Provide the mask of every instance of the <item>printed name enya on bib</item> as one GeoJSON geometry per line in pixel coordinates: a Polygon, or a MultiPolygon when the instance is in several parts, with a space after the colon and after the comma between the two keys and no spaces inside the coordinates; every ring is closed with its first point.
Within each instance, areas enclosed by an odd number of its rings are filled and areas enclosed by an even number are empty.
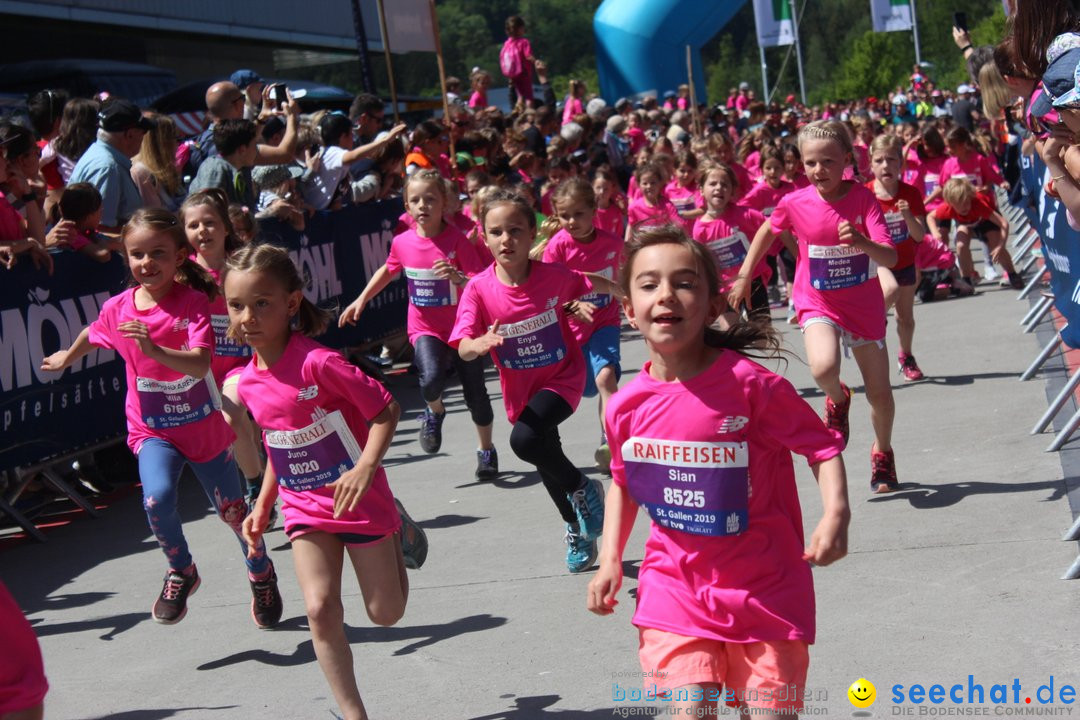
{"type": "Polygon", "coordinates": [[[708,241],[707,246],[715,258],[717,266],[721,271],[741,265],[747,254],[749,243],[747,236],[740,230],[735,230],[731,236],[708,241]]]}
{"type": "Polygon", "coordinates": [[[405,267],[404,271],[406,276],[410,302],[416,307],[435,307],[456,305],[458,301],[457,286],[447,278],[438,278],[432,269],[411,268],[405,267]]]}
{"type": "Polygon", "coordinates": [[[211,315],[211,323],[214,334],[215,343],[214,354],[221,357],[250,357],[252,353],[252,348],[229,337],[227,333],[230,325],[229,315],[211,315]]]}
{"type": "Polygon", "coordinates": [[[499,327],[499,334],[504,338],[501,345],[497,346],[496,353],[500,363],[505,368],[519,370],[533,369],[553,364],[562,360],[566,355],[566,348],[557,312],[554,308],[544,313],[522,321],[499,327]]]}
{"type": "Polygon", "coordinates": [[[187,376],[175,381],[163,381],[140,377],[136,377],[136,389],[139,400],[143,420],[149,428],[156,429],[174,428],[201,420],[209,416],[221,407],[220,397],[211,375],[203,379],[187,376]]]}
{"type": "Polygon", "coordinates": [[[853,287],[868,281],[876,270],[876,266],[866,254],[853,246],[839,245],[808,245],[808,252],[810,281],[813,288],[817,290],[835,290],[853,287]]]}
{"type": "Polygon", "coordinates": [[[344,473],[353,467],[360,457],[361,449],[348,427],[340,411],[334,411],[302,429],[290,431],[267,431],[264,436],[271,463],[280,485],[292,491],[302,492],[316,489],[336,480],[344,473]]]}
{"type": "Polygon", "coordinates": [[[631,437],[621,446],[628,489],[635,501],[646,509],[654,522],[663,527],[696,535],[719,536],[736,535],[743,532],[748,524],[749,480],[747,443],[743,442],[707,442],[673,441],[636,437],[631,437]]]}

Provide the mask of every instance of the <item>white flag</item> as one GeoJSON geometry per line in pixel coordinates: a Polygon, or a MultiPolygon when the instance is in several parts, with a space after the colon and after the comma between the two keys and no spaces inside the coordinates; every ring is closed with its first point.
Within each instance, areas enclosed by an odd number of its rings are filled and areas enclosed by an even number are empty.
{"type": "Polygon", "coordinates": [[[428,0],[392,0],[383,2],[388,37],[384,39],[393,53],[401,53],[417,51],[424,52],[436,52],[434,32],[428,0]]]}
{"type": "Polygon", "coordinates": [[[913,26],[910,0],[871,0],[871,11],[873,28],[874,32],[910,31],[913,26]]]}
{"type": "Polygon", "coordinates": [[[769,47],[794,44],[795,40],[795,29],[789,0],[754,0],[755,21],[759,46],[764,48],[769,47]]]}

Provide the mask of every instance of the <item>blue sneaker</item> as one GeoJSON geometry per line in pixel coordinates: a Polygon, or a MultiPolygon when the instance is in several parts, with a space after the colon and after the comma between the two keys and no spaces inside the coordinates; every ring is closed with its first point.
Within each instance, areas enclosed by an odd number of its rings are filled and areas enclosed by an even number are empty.
{"type": "Polygon", "coordinates": [[[422,448],[426,453],[433,454],[438,452],[441,447],[442,438],[441,427],[445,418],[445,413],[441,414],[436,414],[430,408],[426,408],[420,417],[421,427],[419,440],[422,448]]]}
{"type": "Polygon", "coordinates": [[[583,477],[582,486],[568,497],[574,509],[578,519],[581,535],[588,540],[595,540],[602,534],[604,515],[604,491],[603,486],[599,480],[583,477]]]}
{"type": "Polygon", "coordinates": [[[567,524],[565,539],[567,546],[566,562],[568,569],[571,573],[580,573],[591,568],[597,556],[597,546],[595,540],[589,540],[578,534],[573,524],[567,524]]]}

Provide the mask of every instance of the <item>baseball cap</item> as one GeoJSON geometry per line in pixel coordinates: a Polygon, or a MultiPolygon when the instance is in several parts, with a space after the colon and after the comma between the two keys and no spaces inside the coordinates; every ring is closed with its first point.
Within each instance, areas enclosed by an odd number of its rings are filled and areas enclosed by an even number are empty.
{"type": "Polygon", "coordinates": [[[607,133],[608,132],[616,135],[623,132],[627,129],[627,121],[620,115],[616,114],[607,119],[606,126],[607,133]]]}
{"type": "Polygon", "coordinates": [[[1054,39],[1047,50],[1048,67],[1042,78],[1044,96],[1056,108],[1080,108],[1080,91],[1077,84],[1078,77],[1077,72],[1080,67],[1080,33],[1066,33],[1054,39]]]}
{"type": "Polygon", "coordinates": [[[606,101],[602,98],[597,97],[589,100],[585,107],[586,110],[586,114],[591,116],[599,114],[607,105],[606,101]]]}
{"type": "Polygon", "coordinates": [[[156,127],[156,123],[148,118],[144,117],[137,105],[128,100],[112,96],[103,103],[98,114],[99,127],[106,132],[122,132],[136,127],[143,130],[148,131],[156,127]]]}
{"type": "Polygon", "coordinates": [[[296,179],[302,176],[304,171],[299,165],[283,165],[255,166],[251,172],[252,181],[261,189],[275,187],[285,182],[290,178],[296,179]]]}
{"type": "Polygon", "coordinates": [[[742,81],[739,85],[739,90],[746,90],[750,89],[750,86],[748,82],[742,81]]]}
{"type": "Polygon", "coordinates": [[[969,94],[974,90],[969,85],[965,84],[961,84],[957,89],[957,94],[969,94]]]}
{"type": "Polygon", "coordinates": [[[936,89],[931,92],[931,97],[942,97],[942,92],[936,89]]]}
{"type": "Polygon", "coordinates": [[[795,103],[796,102],[796,98],[793,94],[789,94],[785,99],[785,103],[790,105],[795,103]]]}
{"type": "Polygon", "coordinates": [[[234,72],[230,77],[230,81],[234,84],[241,90],[243,90],[253,83],[264,83],[263,78],[257,73],[250,69],[241,69],[234,72]]]}
{"type": "Polygon", "coordinates": [[[907,97],[901,94],[897,94],[892,97],[891,101],[893,105],[905,105],[907,102],[907,97]]]}

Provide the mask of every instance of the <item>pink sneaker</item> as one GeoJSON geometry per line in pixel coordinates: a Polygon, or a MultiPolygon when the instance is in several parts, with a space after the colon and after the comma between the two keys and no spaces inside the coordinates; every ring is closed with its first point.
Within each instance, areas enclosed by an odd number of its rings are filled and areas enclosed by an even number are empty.
{"type": "Polygon", "coordinates": [[[898,484],[893,450],[882,452],[872,449],[871,454],[872,473],[870,483],[872,492],[880,494],[891,492],[898,489],[898,484]]]}
{"type": "Polygon", "coordinates": [[[918,381],[924,379],[924,374],[918,366],[913,355],[900,353],[898,356],[898,365],[899,371],[904,377],[906,381],[918,381]]]}

